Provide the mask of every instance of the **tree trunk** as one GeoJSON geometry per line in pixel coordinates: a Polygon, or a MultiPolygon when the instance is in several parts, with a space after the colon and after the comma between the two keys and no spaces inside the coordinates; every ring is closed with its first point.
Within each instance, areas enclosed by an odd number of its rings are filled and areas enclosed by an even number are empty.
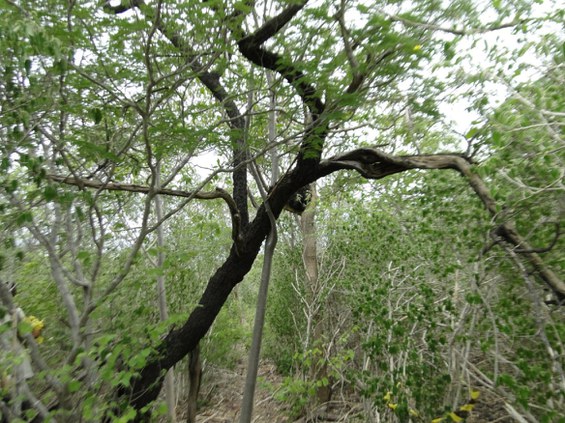
{"type": "MultiPolygon", "coordinates": [[[[301,215],[301,229],[303,237],[303,261],[306,277],[306,289],[310,294],[311,301],[319,301],[318,293],[321,288],[319,282],[317,254],[317,237],[315,223],[315,209],[317,196],[315,183],[311,183],[310,187],[312,199],[306,209],[301,215]]],[[[312,317],[313,325],[312,342],[305,347],[309,348],[318,346],[323,340],[323,326],[321,317],[320,308],[316,306],[314,309],[317,310],[312,317]]],[[[325,357],[314,357],[309,372],[311,381],[320,381],[327,378],[327,366],[325,363],[325,357]]],[[[319,404],[323,404],[331,400],[331,386],[329,384],[316,387],[316,399],[319,404]]]]}
{"type": "MultiPolygon", "coordinates": [[[[172,367],[167,373],[165,380],[165,393],[169,419],[171,423],[177,422],[176,415],[176,403],[174,381],[174,371],[172,367]]],[[[160,273],[157,277],[156,285],[160,316],[160,321],[166,321],[168,318],[168,314],[166,290],[164,274],[160,273]]],[[[162,270],[164,265],[165,259],[164,246],[165,248],[164,233],[164,222],[156,229],[157,237],[157,243],[158,251],[156,267],[162,270]]],[[[163,214],[162,199],[160,195],[155,195],[155,212],[157,221],[160,222],[163,220],[163,214]]],[[[161,167],[159,161],[155,167],[155,185],[157,189],[161,188],[161,167]]]]}
{"type": "MultiPolygon", "coordinates": [[[[242,403],[240,418],[240,423],[250,423],[252,419],[254,396],[260,358],[260,354],[266,309],[267,298],[272,266],[272,262],[277,241],[277,236],[276,219],[269,206],[266,208],[271,224],[271,229],[266,241],[260,285],[258,294],[251,348],[250,347],[246,380],[242,403]]],[[[276,135],[276,116],[274,111],[276,104],[276,99],[273,91],[271,91],[270,100],[271,110],[269,114],[269,143],[273,142],[276,135]]],[[[263,203],[268,205],[267,198],[267,193],[261,186],[261,182],[257,167],[252,164],[251,167],[262,196],[263,203]]],[[[271,181],[278,181],[278,161],[273,160],[272,165],[271,181]]],[[[252,108],[253,90],[250,90],[248,101],[248,110],[252,108]]],[[[271,151],[272,157],[277,157],[277,150],[276,148],[271,151]]],[[[271,83],[272,79],[268,73],[267,80],[271,83]]]]}
{"type": "Polygon", "coordinates": [[[200,357],[200,348],[198,344],[189,354],[188,376],[189,378],[189,391],[187,399],[188,404],[187,409],[187,423],[196,423],[197,402],[200,389],[202,372],[202,367],[200,357]]]}

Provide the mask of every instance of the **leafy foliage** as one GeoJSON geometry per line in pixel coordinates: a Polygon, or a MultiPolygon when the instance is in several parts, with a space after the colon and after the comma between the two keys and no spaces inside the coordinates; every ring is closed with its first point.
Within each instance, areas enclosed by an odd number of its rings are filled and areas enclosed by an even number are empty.
{"type": "Polygon", "coordinates": [[[126,2],[61,2],[50,0],[2,0],[0,4],[0,244],[0,295],[3,319],[18,306],[44,322],[44,344],[38,346],[25,322],[20,329],[21,347],[9,353],[9,369],[32,357],[35,371],[9,406],[18,412],[18,398],[27,398],[40,418],[75,421],[130,421],[146,419],[158,396],[164,370],[178,364],[200,341],[206,362],[233,368],[246,345],[257,271],[253,266],[270,227],[263,192],[267,192],[269,212],[279,218],[280,238],[270,305],[266,352],[288,377],[281,394],[296,414],[308,412],[318,388],[338,389],[365,405],[367,417],[391,421],[428,420],[456,409],[475,388],[501,399],[508,414],[532,421],[551,421],[563,412],[563,318],[557,281],[546,305],[541,268],[551,270],[562,285],[564,205],[563,200],[564,85],[563,12],[554,1],[473,2],[469,1],[302,2],[274,0],[259,4],[238,1],[126,2]],[[290,197],[303,186],[319,180],[317,285],[310,285],[300,252],[301,239],[294,218],[281,214],[290,197]],[[454,150],[471,172],[423,171],[454,150]],[[165,278],[171,317],[163,322],[157,308],[156,279],[165,278]],[[500,234],[514,227],[522,240],[511,243],[500,234]],[[283,175],[270,181],[264,175],[271,166],[283,175]],[[475,177],[490,187],[488,194],[478,191],[475,177]],[[155,211],[157,197],[162,201],[164,216],[155,211]],[[247,274],[245,284],[230,295],[247,274]],[[9,293],[13,282],[19,294],[9,293]]]}

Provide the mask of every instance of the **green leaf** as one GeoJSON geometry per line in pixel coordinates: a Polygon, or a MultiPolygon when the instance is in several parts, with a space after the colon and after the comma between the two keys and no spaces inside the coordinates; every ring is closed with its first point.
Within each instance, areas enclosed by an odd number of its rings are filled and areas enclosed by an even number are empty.
{"type": "Polygon", "coordinates": [[[124,413],[118,418],[113,421],[116,423],[126,423],[131,421],[135,419],[136,413],[137,415],[136,410],[131,407],[128,407],[127,411],[124,413]]]}
{"type": "Polygon", "coordinates": [[[443,51],[447,60],[449,61],[450,60],[455,56],[455,51],[453,47],[453,42],[448,41],[444,43],[443,47],[443,51]]]}
{"type": "Polygon", "coordinates": [[[501,147],[502,145],[502,135],[501,133],[497,131],[493,131],[491,137],[492,142],[493,146],[497,147],[501,147]]]}
{"type": "Polygon", "coordinates": [[[72,380],[67,384],[67,388],[70,393],[78,392],[80,389],[82,385],[82,384],[80,381],[76,380],[72,380]]]}
{"type": "Polygon", "coordinates": [[[16,219],[17,224],[20,225],[25,225],[25,224],[33,221],[33,216],[31,212],[32,211],[24,211],[20,213],[16,219]]]}
{"type": "Polygon", "coordinates": [[[56,187],[52,185],[47,185],[44,189],[43,195],[46,201],[50,201],[55,200],[58,196],[58,192],[56,187]]]}
{"type": "Polygon", "coordinates": [[[249,5],[247,1],[238,1],[234,3],[233,8],[238,11],[242,12],[245,14],[246,14],[252,11],[252,7],[249,5]]]}
{"type": "Polygon", "coordinates": [[[24,320],[25,321],[20,321],[18,324],[18,332],[22,335],[24,335],[32,333],[33,327],[32,329],[32,325],[28,322],[24,320]]]}
{"type": "Polygon", "coordinates": [[[90,118],[91,117],[95,124],[99,124],[101,121],[103,117],[103,114],[101,109],[99,108],[94,108],[89,111],[90,118]]]}
{"type": "Polygon", "coordinates": [[[472,127],[465,135],[465,136],[466,139],[470,139],[477,135],[477,134],[480,130],[480,129],[476,127],[472,127]]]}

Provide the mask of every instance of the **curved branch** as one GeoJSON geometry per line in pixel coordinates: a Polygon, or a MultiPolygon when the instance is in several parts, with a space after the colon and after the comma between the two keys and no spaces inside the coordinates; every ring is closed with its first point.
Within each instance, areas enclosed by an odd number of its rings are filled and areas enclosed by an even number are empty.
{"type": "MultiPolygon", "coordinates": [[[[460,154],[448,154],[405,156],[393,156],[376,149],[364,148],[339,155],[320,162],[320,171],[325,175],[341,169],[350,169],[358,171],[364,177],[370,179],[380,179],[386,176],[412,169],[454,169],[464,176],[487,210],[495,219],[498,215],[496,202],[482,179],[472,170],[470,159],[460,154]]],[[[565,283],[552,270],[547,267],[537,252],[518,232],[512,222],[503,222],[497,232],[506,242],[518,248],[520,252],[535,270],[546,284],[561,298],[565,298],[565,283]]]]}
{"type": "Polygon", "coordinates": [[[295,4],[291,5],[285,9],[278,15],[265,22],[256,32],[245,37],[241,41],[245,39],[252,44],[256,45],[260,45],[262,44],[275,35],[307,4],[308,0],[301,0],[295,4]]]}
{"type": "Polygon", "coordinates": [[[552,222],[555,226],[555,234],[552,241],[551,242],[547,247],[543,247],[528,249],[518,248],[514,250],[517,253],[533,253],[531,252],[540,253],[544,253],[548,252],[552,250],[556,244],[561,234],[560,229],[560,222],[552,222]]]}
{"type": "Polygon", "coordinates": [[[230,212],[232,223],[232,238],[237,247],[240,248],[241,238],[241,217],[234,199],[223,189],[218,187],[213,191],[188,191],[169,189],[164,188],[156,189],[146,186],[135,184],[114,183],[110,182],[103,182],[95,180],[83,179],[58,175],[48,174],[45,178],[55,182],[76,186],[82,189],[89,188],[100,190],[115,191],[131,192],[156,195],[163,195],[204,200],[208,200],[222,198],[228,206],[230,212]]]}
{"type": "Polygon", "coordinates": [[[238,47],[243,56],[258,66],[277,72],[287,80],[296,90],[299,95],[307,106],[311,113],[314,121],[318,118],[325,109],[325,105],[320,95],[315,87],[306,81],[304,73],[294,64],[284,59],[281,55],[266,50],[262,46],[268,39],[275,35],[306,5],[307,1],[302,0],[300,3],[289,6],[278,15],[265,22],[255,33],[247,35],[238,40],[238,47]]]}
{"type": "Polygon", "coordinates": [[[356,170],[364,177],[368,179],[380,179],[390,175],[412,169],[458,169],[457,164],[459,160],[467,161],[464,155],[455,153],[447,154],[395,156],[387,154],[380,150],[371,148],[361,148],[320,161],[320,171],[325,175],[344,169],[356,170]]]}

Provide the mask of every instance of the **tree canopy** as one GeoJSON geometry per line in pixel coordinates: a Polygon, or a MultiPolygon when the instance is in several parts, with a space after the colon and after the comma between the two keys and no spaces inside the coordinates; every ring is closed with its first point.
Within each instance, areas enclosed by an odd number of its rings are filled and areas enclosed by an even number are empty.
{"type": "MultiPolygon", "coordinates": [[[[21,382],[29,419],[58,421],[141,421],[153,412],[167,372],[196,349],[260,257],[274,217],[279,220],[271,309],[268,309],[271,338],[289,341],[272,356],[287,364],[299,350],[305,362],[325,352],[323,365],[314,370],[322,386],[341,377],[371,401],[373,410],[384,408],[390,421],[433,417],[442,402],[455,410],[463,385],[471,392],[489,390],[504,399],[509,416],[549,421],[564,412],[565,378],[562,339],[565,336],[562,225],[564,217],[565,47],[563,34],[564,13],[556,1],[86,1],[0,0],[0,297],[3,316],[18,308],[45,320],[47,341],[39,346],[31,325],[23,323],[15,335],[25,345],[23,350],[2,355],[8,377],[23,354],[29,354],[36,375],[21,382]],[[316,208],[316,284],[296,251],[307,234],[283,211],[299,190],[314,183],[318,188],[311,206],[316,208]],[[540,355],[531,357],[518,341],[522,337],[540,355]],[[157,294],[169,293],[159,315],[157,294]],[[333,315],[349,316],[337,327],[333,315]],[[320,377],[319,369],[341,369],[320,377]],[[343,349],[328,341],[343,338],[343,349]],[[346,377],[344,368],[361,372],[346,377]],[[359,339],[344,337],[358,331],[359,339]]],[[[218,345],[239,339],[235,317],[222,330],[218,345]]],[[[0,336],[11,333],[10,323],[3,323],[0,336]]],[[[252,297],[253,283],[240,291],[252,297]]]]}

